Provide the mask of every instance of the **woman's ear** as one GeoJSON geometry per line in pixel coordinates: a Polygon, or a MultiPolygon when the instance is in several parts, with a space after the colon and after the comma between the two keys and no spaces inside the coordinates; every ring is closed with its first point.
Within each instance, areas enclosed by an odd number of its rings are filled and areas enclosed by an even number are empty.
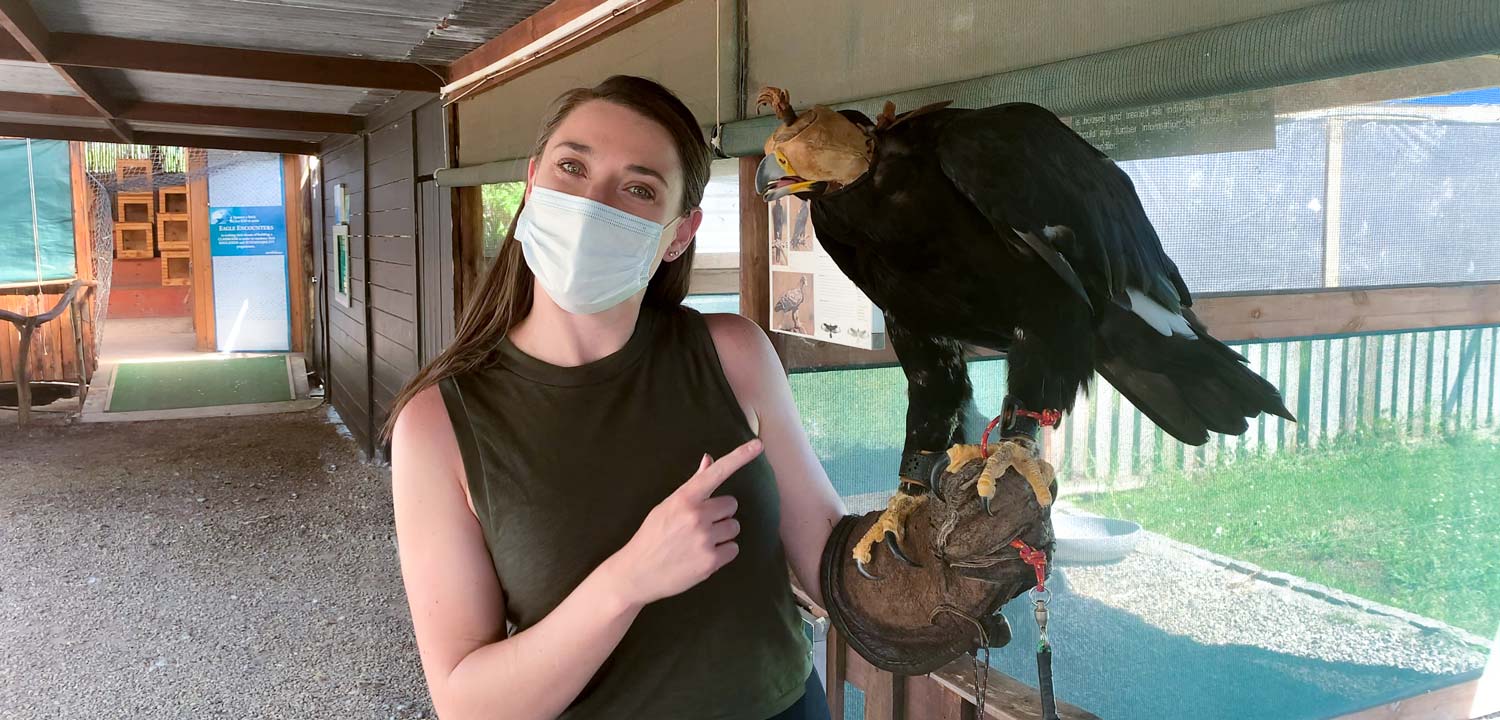
{"type": "Polygon", "coordinates": [[[693,208],[683,217],[676,230],[673,239],[669,244],[666,255],[667,259],[674,259],[682,254],[686,248],[693,240],[702,222],[703,214],[700,208],[693,208]]]}

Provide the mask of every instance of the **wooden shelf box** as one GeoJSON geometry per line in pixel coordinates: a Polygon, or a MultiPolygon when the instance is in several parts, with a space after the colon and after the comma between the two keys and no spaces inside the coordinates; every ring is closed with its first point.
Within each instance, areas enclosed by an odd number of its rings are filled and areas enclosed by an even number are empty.
{"type": "Polygon", "coordinates": [[[190,248],[189,224],[185,215],[179,217],[164,215],[158,215],[157,228],[157,248],[165,254],[169,252],[188,252],[190,248]]]}
{"type": "Polygon", "coordinates": [[[149,223],[116,223],[114,227],[114,241],[117,258],[134,259],[148,259],[154,256],[153,233],[153,226],[149,223]]]}
{"type": "Polygon", "coordinates": [[[181,215],[186,217],[188,210],[188,187],[184,186],[167,186],[157,189],[160,203],[159,208],[161,215],[181,215]]]}
{"type": "Polygon", "coordinates": [[[162,276],[161,285],[166,286],[177,286],[188,285],[190,281],[190,254],[186,251],[175,252],[163,250],[160,261],[162,276]]]}
{"type": "Polygon", "coordinates": [[[153,193],[148,192],[119,192],[117,196],[118,223],[153,223],[155,218],[153,193]]]}
{"type": "Polygon", "coordinates": [[[116,188],[123,190],[151,192],[153,171],[152,161],[148,159],[116,159],[116,188]]]}

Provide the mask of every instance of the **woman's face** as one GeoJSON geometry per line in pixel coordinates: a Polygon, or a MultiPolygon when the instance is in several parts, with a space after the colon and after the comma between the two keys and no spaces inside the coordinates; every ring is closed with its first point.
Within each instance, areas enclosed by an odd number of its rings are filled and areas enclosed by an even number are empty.
{"type": "Polygon", "coordinates": [[[677,257],[692,239],[701,221],[701,210],[680,208],[684,180],[680,162],[669,133],[658,124],[632,110],[604,100],[592,100],[579,105],[563,119],[529,170],[531,185],[586,198],[648,220],[668,226],[680,217],[684,218],[664,234],[652,264],[653,272],[664,256],[677,257]]]}

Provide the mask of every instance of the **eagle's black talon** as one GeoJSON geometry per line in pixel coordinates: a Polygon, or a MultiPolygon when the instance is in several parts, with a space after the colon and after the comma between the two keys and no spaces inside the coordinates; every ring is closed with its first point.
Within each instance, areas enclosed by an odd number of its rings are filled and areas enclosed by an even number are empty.
{"type": "Polygon", "coordinates": [[[856,566],[858,573],[870,580],[879,580],[880,577],[871,573],[866,567],[863,562],[856,560],[856,566]]]}
{"type": "Polygon", "coordinates": [[[894,532],[886,531],[886,543],[895,557],[907,564],[914,567],[921,567],[921,565],[913,560],[906,554],[894,532]]]}
{"type": "Polygon", "coordinates": [[[988,516],[992,516],[995,514],[991,507],[991,498],[987,496],[981,496],[981,505],[984,511],[988,516]]]}

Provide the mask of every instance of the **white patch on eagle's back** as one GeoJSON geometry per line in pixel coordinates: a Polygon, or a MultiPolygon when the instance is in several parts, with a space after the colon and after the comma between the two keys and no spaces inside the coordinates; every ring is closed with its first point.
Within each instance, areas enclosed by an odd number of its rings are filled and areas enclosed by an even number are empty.
{"type": "Polygon", "coordinates": [[[1127,288],[1127,294],[1131,302],[1131,310],[1163,336],[1182,335],[1191,338],[1198,337],[1182,314],[1172,312],[1143,293],[1133,288],[1127,288]]]}

